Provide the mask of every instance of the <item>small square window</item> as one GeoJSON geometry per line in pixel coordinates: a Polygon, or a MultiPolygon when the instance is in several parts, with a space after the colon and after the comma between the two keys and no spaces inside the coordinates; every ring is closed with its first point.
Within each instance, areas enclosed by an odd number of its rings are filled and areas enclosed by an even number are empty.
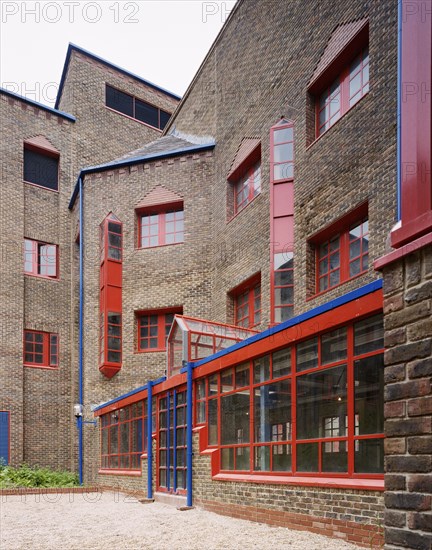
{"type": "Polygon", "coordinates": [[[175,310],[165,311],[167,310],[157,311],[144,311],[137,313],[137,351],[142,352],[166,351],[166,342],[175,314],[182,314],[182,308],[176,308],[175,310]]]}
{"type": "Polygon", "coordinates": [[[59,349],[58,335],[51,333],[35,331],[25,330],[23,337],[23,358],[25,366],[52,368],[57,368],[59,363],[58,361],[59,349]]]}
{"type": "Polygon", "coordinates": [[[25,182],[32,183],[41,187],[53,190],[58,192],[59,168],[59,156],[48,154],[41,150],[36,150],[25,147],[24,150],[24,172],[23,177],[25,182]]]}
{"type": "Polygon", "coordinates": [[[175,205],[165,209],[160,209],[137,211],[138,219],[138,248],[147,248],[175,244],[184,242],[184,214],[183,205],[175,205]]]}

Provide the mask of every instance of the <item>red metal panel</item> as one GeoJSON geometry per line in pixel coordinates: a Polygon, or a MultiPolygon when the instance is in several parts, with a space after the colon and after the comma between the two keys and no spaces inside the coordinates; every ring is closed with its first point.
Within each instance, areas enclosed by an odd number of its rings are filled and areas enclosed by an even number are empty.
{"type": "Polygon", "coordinates": [[[290,215],[294,215],[294,186],[292,182],[287,182],[280,184],[274,184],[274,196],[273,198],[274,202],[273,216],[278,217],[290,215]]]}
{"type": "Polygon", "coordinates": [[[287,216],[283,217],[274,219],[274,243],[280,243],[276,246],[286,252],[294,250],[294,220],[293,216],[287,216]]]}
{"type": "Polygon", "coordinates": [[[432,111],[431,77],[432,67],[432,15],[425,2],[403,0],[402,11],[402,86],[401,117],[401,215],[402,227],[391,234],[392,245],[396,248],[430,231],[432,227],[431,149],[431,139],[432,129],[431,125],[432,111]]]}

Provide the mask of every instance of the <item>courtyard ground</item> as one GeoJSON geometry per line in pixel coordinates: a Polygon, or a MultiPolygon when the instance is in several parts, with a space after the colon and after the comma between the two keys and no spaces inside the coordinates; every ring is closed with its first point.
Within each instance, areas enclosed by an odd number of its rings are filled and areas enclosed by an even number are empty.
{"type": "Polygon", "coordinates": [[[109,492],[103,493],[27,495],[19,496],[0,496],[0,550],[31,550],[101,550],[114,549],[189,550],[242,549],[280,550],[288,548],[306,550],[356,550],[356,546],[315,534],[266,525],[227,517],[197,509],[182,512],[172,506],[160,503],[142,504],[135,498],[120,493],[109,492]]]}

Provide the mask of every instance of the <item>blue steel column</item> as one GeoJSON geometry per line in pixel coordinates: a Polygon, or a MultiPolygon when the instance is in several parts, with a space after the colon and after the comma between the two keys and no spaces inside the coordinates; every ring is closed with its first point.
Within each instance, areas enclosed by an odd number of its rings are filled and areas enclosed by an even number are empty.
{"type": "Polygon", "coordinates": [[[175,493],[177,489],[177,459],[176,455],[177,441],[177,412],[176,408],[177,404],[177,393],[175,389],[173,391],[173,489],[175,493]]]}
{"type": "Polygon", "coordinates": [[[152,500],[153,496],[153,488],[152,484],[153,478],[153,461],[152,438],[152,390],[153,384],[150,380],[147,384],[147,498],[152,500]]]}
{"type": "MultiPolygon", "coordinates": [[[[83,273],[84,253],[84,235],[83,230],[84,226],[83,217],[83,184],[81,176],[79,179],[79,229],[80,233],[79,238],[79,404],[83,406],[83,311],[84,289],[83,273]]],[[[83,485],[83,417],[79,416],[77,419],[78,436],[79,472],[79,483],[83,485]]]]}
{"type": "Polygon", "coordinates": [[[187,481],[186,485],[187,491],[187,506],[192,507],[192,486],[193,480],[192,471],[193,455],[192,438],[193,398],[193,381],[192,374],[193,368],[192,363],[188,362],[187,367],[187,438],[187,481]]]}

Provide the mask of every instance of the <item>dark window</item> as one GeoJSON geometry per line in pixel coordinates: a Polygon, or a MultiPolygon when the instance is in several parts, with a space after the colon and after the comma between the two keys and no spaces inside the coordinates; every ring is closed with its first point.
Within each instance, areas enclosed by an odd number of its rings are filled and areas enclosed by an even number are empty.
{"type": "Polygon", "coordinates": [[[162,130],[166,125],[171,115],[171,114],[162,110],[155,106],[141,100],[133,96],[107,85],[106,86],[106,106],[112,109],[151,126],[162,130]]]}
{"type": "Polygon", "coordinates": [[[111,108],[122,113],[132,117],[134,116],[133,97],[127,94],[109,86],[106,86],[106,105],[111,108]]]}
{"type": "Polygon", "coordinates": [[[59,158],[42,153],[28,148],[24,148],[24,181],[38,185],[45,188],[57,191],[58,187],[59,158]]]}

